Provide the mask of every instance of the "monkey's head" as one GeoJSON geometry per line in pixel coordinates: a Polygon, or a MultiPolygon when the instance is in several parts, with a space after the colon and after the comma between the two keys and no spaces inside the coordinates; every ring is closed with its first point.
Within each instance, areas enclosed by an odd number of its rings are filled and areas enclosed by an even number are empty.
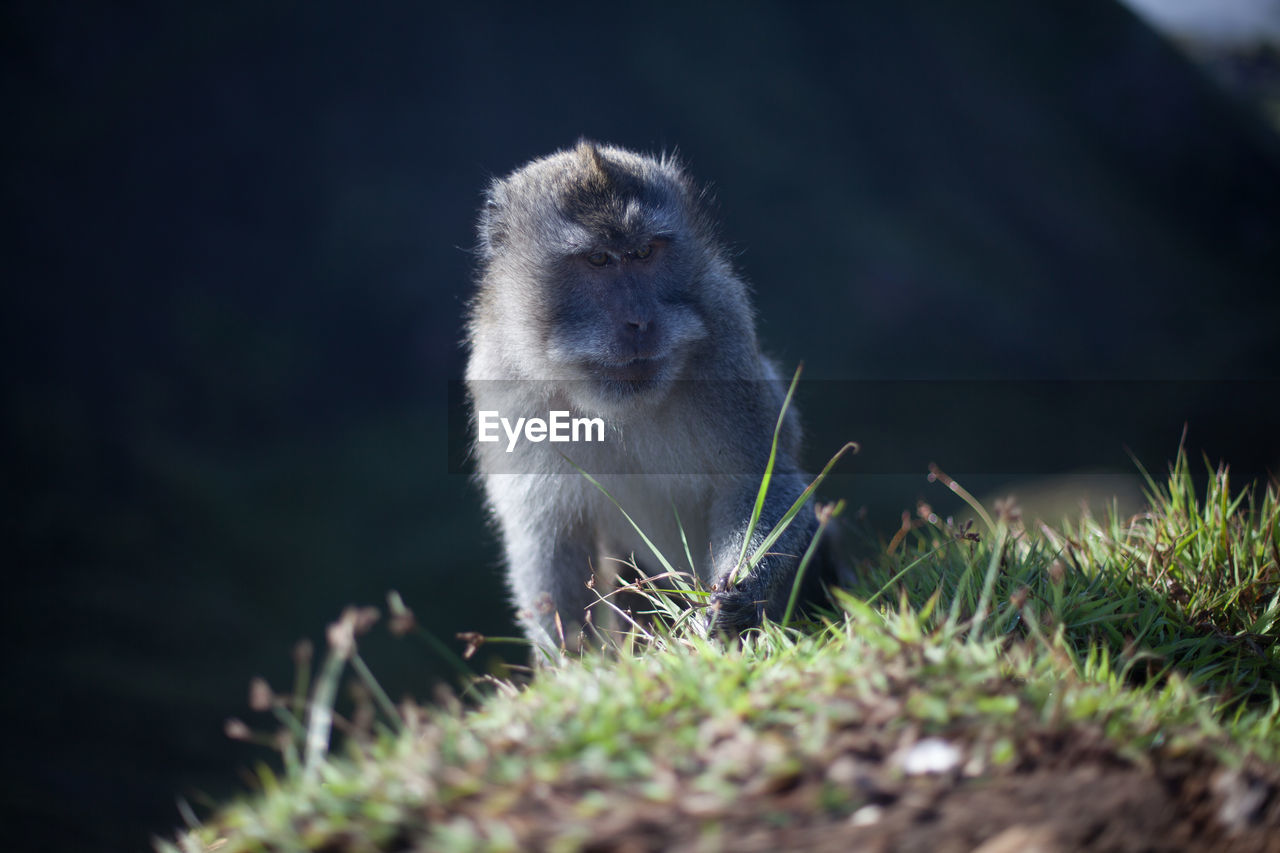
{"type": "Polygon", "coordinates": [[[673,158],[658,159],[584,141],[574,148],[532,162],[491,185],[479,223],[480,291],[473,306],[471,328],[473,355],[493,335],[489,359],[499,350],[504,378],[571,380],[564,385],[586,409],[659,398],[672,381],[688,377],[689,364],[722,332],[728,316],[746,314],[727,325],[752,332],[744,287],[728,270],[700,193],[673,158]]]}

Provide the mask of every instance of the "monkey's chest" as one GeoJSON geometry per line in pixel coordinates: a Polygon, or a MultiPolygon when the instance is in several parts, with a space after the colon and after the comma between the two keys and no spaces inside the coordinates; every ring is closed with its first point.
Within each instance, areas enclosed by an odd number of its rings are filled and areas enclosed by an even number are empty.
{"type": "Polygon", "coordinates": [[[709,484],[705,477],[686,475],[633,475],[600,479],[616,502],[616,506],[601,494],[592,508],[599,534],[597,544],[600,558],[633,561],[650,574],[665,571],[662,561],[654,554],[656,549],[676,571],[693,570],[705,579],[705,568],[710,565],[709,484]]]}

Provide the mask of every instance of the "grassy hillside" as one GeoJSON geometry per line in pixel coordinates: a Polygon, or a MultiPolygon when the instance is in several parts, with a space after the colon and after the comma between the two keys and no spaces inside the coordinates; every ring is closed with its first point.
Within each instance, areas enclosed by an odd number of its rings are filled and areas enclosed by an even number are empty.
{"type": "MultiPolygon", "coordinates": [[[[791,629],[772,625],[734,644],[706,637],[700,619],[681,619],[666,597],[651,593],[657,611],[609,650],[553,662],[528,684],[490,677],[469,683],[467,704],[447,699],[436,707],[392,706],[362,663],[354,642],[372,614],[352,609],[331,628],[329,653],[310,689],[303,659],[294,696],[277,696],[262,682],[253,689],[252,704],[278,718],[285,774],[258,768],[259,791],[225,807],[161,851],[358,850],[760,850],[793,849],[1066,850],[1279,849],[1280,819],[1280,506],[1275,488],[1233,494],[1225,468],[1212,472],[1207,488],[1198,493],[1184,457],[1162,483],[1150,482],[1150,509],[1131,518],[1102,514],[1055,527],[1021,518],[1015,503],[975,508],[981,522],[957,526],[922,504],[891,540],[854,543],[863,557],[827,615],[791,629]],[[342,749],[326,752],[331,712],[343,671],[351,672],[357,696],[342,749]]],[[[395,630],[409,629],[411,614],[397,607],[390,620],[395,630]]],[[[231,734],[256,738],[243,723],[233,723],[231,734]]],[[[940,488],[964,489],[936,470],[940,488]]]]}

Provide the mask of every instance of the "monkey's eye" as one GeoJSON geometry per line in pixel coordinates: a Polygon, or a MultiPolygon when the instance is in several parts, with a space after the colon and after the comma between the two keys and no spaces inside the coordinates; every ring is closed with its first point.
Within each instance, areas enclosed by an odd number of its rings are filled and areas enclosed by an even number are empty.
{"type": "Polygon", "coordinates": [[[586,260],[593,266],[598,267],[604,267],[609,261],[609,255],[605,252],[599,251],[590,254],[586,256],[586,260]]]}
{"type": "Polygon", "coordinates": [[[631,253],[632,257],[639,260],[647,259],[652,254],[653,248],[653,244],[647,244],[631,253]]]}

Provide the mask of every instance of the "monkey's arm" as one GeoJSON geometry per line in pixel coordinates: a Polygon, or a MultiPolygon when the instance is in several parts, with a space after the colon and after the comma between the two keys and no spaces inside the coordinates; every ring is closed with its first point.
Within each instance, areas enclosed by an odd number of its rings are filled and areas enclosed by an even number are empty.
{"type": "Polygon", "coordinates": [[[524,628],[527,636],[543,649],[554,652],[562,647],[577,651],[579,644],[579,635],[585,624],[587,608],[598,599],[588,586],[592,574],[589,550],[577,540],[561,538],[553,541],[509,543],[507,549],[509,582],[519,621],[524,628]]]}
{"type": "Polygon", "coordinates": [[[557,488],[558,483],[535,476],[493,476],[485,483],[490,506],[501,529],[507,565],[507,579],[518,618],[527,636],[540,648],[554,653],[563,644],[574,650],[585,619],[585,609],[599,599],[587,585],[592,575],[591,559],[592,549],[590,532],[581,524],[565,523],[576,515],[573,509],[565,504],[572,490],[557,488]]]}
{"type": "MultiPolygon", "coordinates": [[[[765,614],[772,620],[782,620],[795,581],[800,560],[817,530],[817,519],[809,507],[802,508],[760,561],[734,584],[743,544],[759,485],[744,482],[717,501],[713,509],[714,529],[721,531],[714,550],[712,616],[713,627],[735,634],[759,624],[765,614]]],[[[746,553],[749,558],[806,487],[806,481],[798,471],[775,473],[746,553]]],[[[820,567],[812,564],[806,572],[799,602],[811,598],[819,588],[820,567]]]]}

